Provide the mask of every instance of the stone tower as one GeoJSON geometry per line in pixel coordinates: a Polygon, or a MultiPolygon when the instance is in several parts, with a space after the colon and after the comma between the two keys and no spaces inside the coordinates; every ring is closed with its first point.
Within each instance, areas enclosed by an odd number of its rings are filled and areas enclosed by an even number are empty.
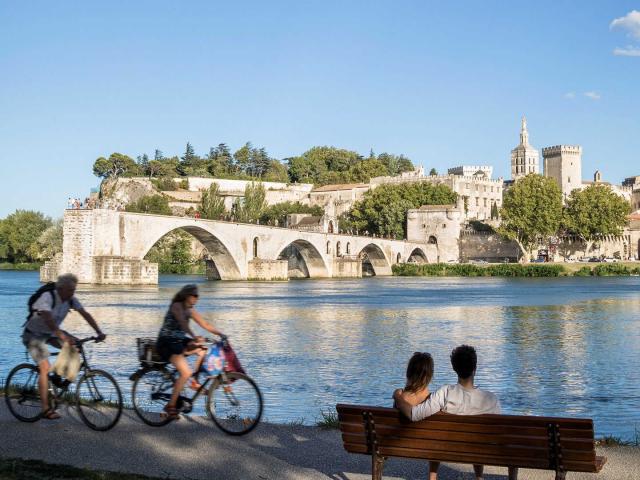
{"type": "Polygon", "coordinates": [[[520,138],[520,144],[511,151],[511,176],[512,180],[516,180],[525,176],[531,173],[539,174],[539,153],[529,142],[526,119],[523,115],[522,120],[520,138]]]}
{"type": "Polygon", "coordinates": [[[582,151],[581,146],[560,145],[542,148],[544,165],[544,176],[555,179],[562,192],[564,202],[574,189],[582,187],[581,155],[582,151]]]}

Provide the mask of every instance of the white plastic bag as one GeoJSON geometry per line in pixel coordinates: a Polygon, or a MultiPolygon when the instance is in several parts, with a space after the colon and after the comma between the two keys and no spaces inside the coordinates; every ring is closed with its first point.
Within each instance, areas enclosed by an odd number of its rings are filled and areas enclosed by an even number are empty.
{"type": "Polygon", "coordinates": [[[53,367],[53,372],[63,377],[72,382],[74,381],[80,369],[82,360],[76,348],[64,341],[64,344],[59,354],[53,367]]]}

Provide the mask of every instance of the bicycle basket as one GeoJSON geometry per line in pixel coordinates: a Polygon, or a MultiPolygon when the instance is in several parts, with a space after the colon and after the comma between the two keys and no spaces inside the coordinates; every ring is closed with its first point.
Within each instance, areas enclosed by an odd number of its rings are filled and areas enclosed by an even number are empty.
{"type": "Polygon", "coordinates": [[[164,363],[156,350],[156,338],[136,338],[137,344],[138,357],[142,365],[150,365],[158,363],[164,363]]]}

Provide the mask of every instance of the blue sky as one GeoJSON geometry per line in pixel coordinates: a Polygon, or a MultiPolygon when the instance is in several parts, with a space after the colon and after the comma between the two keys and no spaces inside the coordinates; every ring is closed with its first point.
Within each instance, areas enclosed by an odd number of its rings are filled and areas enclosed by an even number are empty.
{"type": "Polygon", "coordinates": [[[95,159],[115,151],[134,156],[160,148],[166,155],[181,154],[189,140],[200,154],[223,141],[234,150],[249,140],[278,159],[298,154],[315,145],[333,145],[367,154],[370,149],[408,155],[416,164],[442,171],[459,164],[493,164],[495,175],[509,177],[509,152],[518,142],[520,115],[527,115],[531,143],[538,148],[562,143],[583,145],[583,177],[587,180],[598,167],[606,180],[618,183],[626,176],[640,174],[640,2],[565,1],[509,2],[350,1],[180,2],[155,0],[130,2],[0,2],[0,160],[2,167],[0,218],[21,207],[60,217],[69,195],[83,197],[99,183],[90,170],[95,159]]]}

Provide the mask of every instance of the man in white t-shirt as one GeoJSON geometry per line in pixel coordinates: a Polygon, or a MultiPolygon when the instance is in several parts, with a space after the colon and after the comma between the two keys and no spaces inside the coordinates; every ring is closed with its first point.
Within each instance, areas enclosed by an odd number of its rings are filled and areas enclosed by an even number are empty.
{"type": "Polygon", "coordinates": [[[49,409],[48,398],[48,375],[50,370],[48,345],[61,348],[63,342],[73,344],[76,339],[69,333],[61,329],[61,325],[71,308],[76,310],[96,332],[99,342],[106,338],[91,315],[87,312],[74,295],[78,280],[74,274],[65,274],[58,277],[54,289],[47,291],[43,291],[31,306],[29,315],[22,334],[22,340],[39,369],[39,389],[42,407],[42,418],[49,419],[56,419],[61,417],[54,409],[49,409]]]}
{"type": "MultiPolygon", "coordinates": [[[[477,356],[474,348],[467,345],[460,345],[453,350],[450,357],[452,366],[458,377],[458,384],[445,385],[429,396],[423,403],[413,406],[405,400],[401,394],[403,389],[395,390],[393,396],[397,408],[407,417],[414,421],[422,420],[440,411],[457,415],[500,414],[500,404],[495,394],[475,387],[474,380],[477,364],[477,356]]],[[[436,480],[440,462],[430,462],[429,480],[436,480]]],[[[474,465],[474,469],[477,480],[481,480],[483,476],[483,465],[474,465]]],[[[515,479],[517,475],[517,469],[509,467],[509,479],[515,479]]]]}

